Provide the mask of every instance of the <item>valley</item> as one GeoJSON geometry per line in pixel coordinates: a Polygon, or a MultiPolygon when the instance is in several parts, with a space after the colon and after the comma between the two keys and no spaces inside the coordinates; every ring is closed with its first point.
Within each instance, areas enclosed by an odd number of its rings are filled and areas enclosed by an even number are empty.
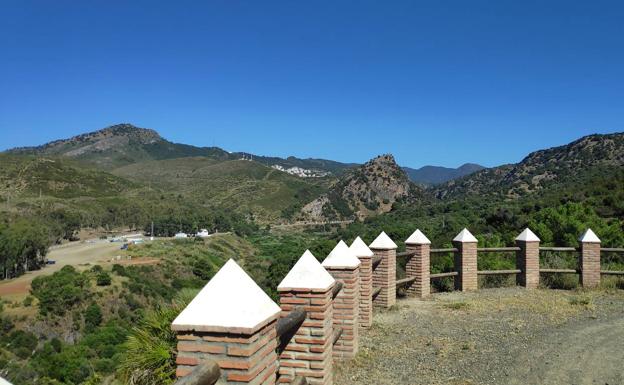
{"type": "MultiPolygon", "coordinates": [[[[392,154],[380,155],[362,164],[342,163],[329,160],[267,157],[169,142],[154,131],[125,124],[36,147],[15,149],[0,153],[0,264],[6,279],[0,282],[0,373],[18,384],[55,385],[126,384],[136,370],[134,357],[144,357],[145,352],[175,351],[169,326],[173,318],[230,258],[234,259],[272,299],[277,299],[276,287],[306,248],[322,260],[341,238],[350,243],[358,235],[368,244],[383,230],[400,245],[417,228],[422,230],[436,248],[452,247],[450,241],[464,226],[474,233],[481,247],[512,246],[520,228],[531,227],[547,246],[577,246],[578,235],[589,226],[600,236],[604,247],[624,247],[624,134],[591,135],[564,146],[534,152],[518,163],[485,169],[471,163],[456,169],[424,168],[418,171],[399,165],[392,154]],[[105,240],[125,232],[157,236],[157,240],[120,249],[121,244],[105,240]],[[176,232],[193,234],[205,228],[213,237],[174,239],[176,232]],[[316,176],[288,169],[316,171],[316,176]],[[131,344],[141,338],[141,349],[131,344]]],[[[482,301],[503,301],[502,314],[513,320],[521,318],[515,288],[497,289],[479,298],[450,293],[447,279],[431,285],[437,296],[429,302],[403,301],[397,309],[376,315],[377,326],[367,340],[363,360],[380,355],[381,338],[403,335],[414,318],[430,326],[407,333],[425,343],[426,350],[417,354],[433,354],[442,372],[433,377],[441,383],[498,383],[498,379],[478,377],[485,369],[477,366],[467,375],[453,371],[450,358],[472,362],[476,334],[495,355],[509,353],[488,342],[487,333],[507,333],[495,322],[486,323],[488,328],[465,330],[459,346],[448,339],[461,325],[442,322],[432,310],[445,310],[444,319],[453,319],[459,313],[478,324],[489,316],[480,312],[482,301]],[[464,311],[445,307],[447,302],[471,303],[464,311]]],[[[573,290],[539,295],[557,305],[571,331],[582,327],[589,310],[572,304],[579,279],[558,276],[543,281],[544,287],[573,290]]],[[[398,365],[405,374],[410,366],[429,371],[432,365],[417,355],[412,361],[362,368],[358,360],[339,369],[340,384],[367,384],[369,379],[382,375],[391,383],[404,381],[385,369],[398,365]]],[[[515,261],[495,253],[479,259],[479,269],[514,269],[515,261]]],[[[612,281],[617,294],[599,292],[591,301],[606,314],[615,314],[608,301],[619,304],[618,279],[612,281]]],[[[514,333],[514,341],[536,338],[531,329],[551,333],[551,326],[537,327],[543,320],[539,315],[514,333]]],[[[169,352],[156,364],[165,380],[148,379],[148,383],[170,383],[175,371],[174,357],[169,352]]],[[[571,269],[577,261],[554,252],[543,259],[548,268],[571,269]]],[[[431,272],[447,272],[454,267],[452,255],[439,255],[431,260],[431,272]]],[[[604,268],[624,271],[624,260],[616,254],[603,260],[604,268]]],[[[515,286],[515,280],[481,280],[482,288],[492,285],[515,286]]],[[[407,346],[395,351],[389,345],[384,352],[388,357],[403,356],[407,346]]],[[[497,376],[516,371],[515,363],[504,361],[510,371],[485,371],[497,376]]],[[[398,265],[397,276],[405,276],[405,265],[398,265]]],[[[557,376],[541,366],[536,372],[557,376]]],[[[536,297],[526,308],[541,306],[536,297]]]]}

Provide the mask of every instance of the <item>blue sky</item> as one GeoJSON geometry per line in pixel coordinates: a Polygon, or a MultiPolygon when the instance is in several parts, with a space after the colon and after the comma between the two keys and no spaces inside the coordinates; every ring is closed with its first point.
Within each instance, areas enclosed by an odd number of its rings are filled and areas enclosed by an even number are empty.
{"type": "Polygon", "coordinates": [[[620,1],[308,1],[174,1],[49,1],[1,0],[0,5],[0,149],[38,144],[124,122],[155,129],[171,141],[279,156],[320,157],[359,163],[381,153],[393,153],[402,165],[417,167],[427,164],[457,166],[465,162],[476,162],[489,166],[518,161],[532,150],[563,144],[587,134],[624,131],[624,3],[620,1]]]}

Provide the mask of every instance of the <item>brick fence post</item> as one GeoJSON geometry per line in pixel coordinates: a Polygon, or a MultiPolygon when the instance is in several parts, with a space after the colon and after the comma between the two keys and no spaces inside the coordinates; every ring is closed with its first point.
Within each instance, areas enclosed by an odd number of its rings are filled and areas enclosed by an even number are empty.
{"type": "Polygon", "coordinates": [[[516,252],[516,268],[522,271],[516,277],[516,283],[529,289],[536,289],[539,285],[540,274],[539,257],[539,251],[540,239],[528,228],[527,228],[515,238],[516,244],[520,249],[520,250],[516,252]]]}
{"type": "Polygon", "coordinates": [[[455,268],[458,273],[458,275],[455,280],[455,289],[463,291],[472,291],[478,289],[477,268],[477,245],[478,241],[465,227],[453,240],[454,247],[459,250],[455,253],[455,268]]]}
{"type": "Polygon", "coordinates": [[[360,292],[359,325],[363,328],[368,328],[372,325],[373,309],[372,303],[373,277],[372,258],[374,254],[362,240],[359,235],[350,246],[351,251],[357,256],[361,263],[360,266],[360,292]]]}
{"type": "Polygon", "coordinates": [[[199,362],[205,359],[216,361],[221,369],[221,380],[228,384],[275,385],[278,364],[276,350],[277,345],[276,324],[281,310],[239,266],[234,260],[230,259],[197,295],[172,323],[172,330],[176,332],[178,343],[177,367],[176,376],[182,377],[190,373],[199,362]]]}
{"type": "Polygon", "coordinates": [[[285,316],[297,306],[303,306],[307,312],[307,316],[302,325],[280,356],[279,383],[291,383],[297,375],[305,377],[310,385],[331,385],[333,380],[333,309],[332,290],[335,284],[334,278],[327,272],[310,252],[306,251],[278,286],[282,311],[285,316]]]}
{"type": "Polygon", "coordinates": [[[420,298],[427,297],[430,293],[430,248],[431,242],[418,228],[405,242],[407,251],[415,253],[408,258],[406,266],[406,278],[415,278],[415,281],[406,288],[408,293],[420,298]]]}
{"type": "Polygon", "coordinates": [[[590,288],[598,286],[601,278],[600,273],[601,266],[600,264],[601,242],[600,240],[592,230],[588,228],[579,239],[581,246],[579,257],[579,267],[581,271],[581,283],[583,287],[590,288]]]}
{"type": "Polygon", "coordinates": [[[352,252],[344,241],[341,240],[323,262],[322,265],[330,274],[334,279],[343,283],[342,289],[334,299],[333,306],[333,325],[335,333],[338,329],[343,329],[340,337],[333,347],[333,357],[337,359],[346,359],[355,357],[359,346],[359,320],[360,286],[360,261],[352,252]]]}
{"type": "Polygon", "coordinates": [[[383,230],[380,235],[368,246],[373,252],[376,257],[380,257],[381,261],[373,271],[373,286],[376,288],[381,288],[381,291],[373,301],[374,305],[386,308],[393,306],[396,302],[396,250],[397,246],[383,230]]]}

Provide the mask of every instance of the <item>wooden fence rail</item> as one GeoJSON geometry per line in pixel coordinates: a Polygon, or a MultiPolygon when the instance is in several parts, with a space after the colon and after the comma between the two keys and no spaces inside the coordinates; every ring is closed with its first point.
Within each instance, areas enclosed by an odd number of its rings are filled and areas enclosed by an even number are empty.
{"type": "Polygon", "coordinates": [[[220,377],[221,373],[219,365],[214,361],[210,360],[206,360],[201,363],[188,375],[177,380],[173,385],[213,385],[217,383],[220,377]]]}
{"type": "Polygon", "coordinates": [[[581,271],[578,269],[556,269],[544,268],[540,268],[539,272],[542,273],[560,273],[579,274],[581,271]]]}
{"type": "Polygon", "coordinates": [[[442,253],[458,252],[459,250],[456,248],[442,248],[438,249],[431,249],[430,252],[431,254],[442,253]]]}
{"type": "Polygon", "coordinates": [[[542,251],[561,252],[576,252],[580,250],[574,247],[539,247],[539,250],[542,251]]]}
{"type": "Polygon", "coordinates": [[[517,274],[521,274],[522,272],[521,270],[517,269],[511,269],[509,270],[487,270],[479,271],[478,270],[477,275],[500,275],[517,274]]]}
{"type": "Polygon", "coordinates": [[[521,247],[489,247],[485,248],[477,248],[477,252],[487,253],[492,252],[512,252],[521,251],[521,247]]]}

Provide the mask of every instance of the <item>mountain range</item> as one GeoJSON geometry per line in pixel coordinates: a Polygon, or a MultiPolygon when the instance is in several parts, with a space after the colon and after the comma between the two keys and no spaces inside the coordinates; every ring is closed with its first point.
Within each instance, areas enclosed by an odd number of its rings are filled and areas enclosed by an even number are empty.
{"type": "MultiPolygon", "coordinates": [[[[71,138],[58,140],[40,146],[16,148],[5,151],[11,154],[27,154],[39,156],[60,156],[77,160],[108,171],[121,167],[146,161],[196,157],[203,157],[217,161],[234,160],[251,160],[297,176],[310,177],[336,176],[341,174],[347,169],[359,166],[355,163],[345,163],[323,159],[303,159],[292,156],[285,158],[265,156],[243,152],[229,152],[217,147],[201,147],[171,142],[161,137],[155,130],[137,127],[130,124],[119,124],[96,131],[75,136],[71,138]]],[[[411,181],[425,185],[441,183],[483,169],[482,165],[466,164],[456,169],[432,166],[426,166],[419,169],[404,167],[411,181]]]]}
{"type": "Polygon", "coordinates": [[[624,159],[624,134],[594,135],[584,137],[567,145],[534,152],[518,163],[490,168],[468,163],[456,169],[428,166],[418,169],[399,166],[391,154],[379,156],[362,165],[341,163],[330,160],[268,157],[238,152],[229,152],[217,147],[199,147],[166,141],[156,131],[123,124],[68,139],[59,140],[36,147],[16,148],[0,154],[0,193],[6,197],[7,207],[12,200],[14,211],[35,213],[46,207],[50,210],[69,210],[79,215],[84,223],[107,222],[114,204],[115,221],[144,221],[146,216],[154,215],[154,199],[166,200],[167,204],[160,204],[163,213],[175,211],[172,207],[200,207],[225,209],[261,223],[273,223],[285,221],[318,221],[342,219],[362,219],[392,211],[395,207],[442,201],[461,201],[474,197],[482,201],[513,200],[532,195],[549,194],[556,196],[576,190],[575,185],[586,183],[597,175],[601,178],[618,178],[624,159]],[[133,214],[131,208],[146,200],[140,213],[133,214]]]}

